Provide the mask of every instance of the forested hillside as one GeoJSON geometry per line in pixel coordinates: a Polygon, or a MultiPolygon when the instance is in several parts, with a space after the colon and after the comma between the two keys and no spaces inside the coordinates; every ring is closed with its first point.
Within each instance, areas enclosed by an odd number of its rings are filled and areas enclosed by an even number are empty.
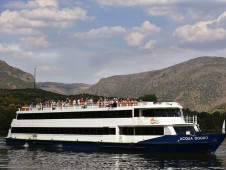
{"type": "Polygon", "coordinates": [[[68,98],[74,99],[83,98],[91,98],[95,101],[97,101],[99,97],[94,95],[83,94],[75,95],[63,95],[46,91],[39,89],[11,89],[13,90],[0,89],[0,131],[7,131],[13,118],[15,118],[16,114],[16,111],[23,106],[26,106],[35,105],[41,102],[52,100],[65,100],[68,98]]]}

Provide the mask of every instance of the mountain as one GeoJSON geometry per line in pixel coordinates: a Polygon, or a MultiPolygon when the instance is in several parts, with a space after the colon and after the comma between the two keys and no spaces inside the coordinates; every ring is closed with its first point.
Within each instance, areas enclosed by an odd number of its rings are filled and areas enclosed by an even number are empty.
{"type": "Polygon", "coordinates": [[[27,88],[32,88],[34,85],[34,79],[33,75],[32,75],[21,70],[15,67],[10,66],[4,61],[0,60],[0,88],[10,89],[27,88]]]}
{"type": "MultiPolygon", "coordinates": [[[[0,89],[19,89],[34,88],[34,78],[32,74],[28,73],[25,72],[15,67],[13,67],[9,65],[4,61],[0,60],[0,89]]],[[[81,83],[68,84],[49,82],[39,82],[41,83],[37,83],[37,87],[38,87],[44,90],[61,94],[65,95],[78,94],[82,91],[90,87],[90,85],[81,83]]]]}
{"type": "Polygon", "coordinates": [[[186,109],[187,108],[199,111],[207,111],[223,103],[226,103],[226,58],[218,57],[199,57],[167,68],[160,70],[146,72],[134,74],[126,75],[120,75],[114,76],[107,78],[101,79],[97,84],[93,85],[89,88],[84,91],[85,93],[94,94],[99,94],[108,96],[127,97],[137,97],[142,96],[146,94],[155,94],[163,101],[176,101],[183,105],[186,109]]]}
{"type": "Polygon", "coordinates": [[[60,94],[66,95],[81,94],[83,90],[84,90],[90,87],[91,85],[86,84],[82,83],[78,83],[68,84],[52,82],[39,82],[38,84],[37,82],[37,87],[43,90],[44,90],[60,94]]]}
{"type": "MultiPolygon", "coordinates": [[[[201,111],[211,111],[219,110],[223,111],[226,107],[222,104],[226,103],[226,58],[220,57],[199,57],[164,69],[128,75],[118,75],[101,79],[98,83],[91,85],[80,83],[68,84],[47,82],[37,83],[37,87],[49,91],[67,95],[86,93],[89,94],[117,97],[129,98],[136,98],[148,94],[154,94],[159,97],[160,100],[165,101],[175,101],[192,110],[201,111]]],[[[27,88],[32,88],[33,86],[34,79],[32,75],[14,67],[9,66],[8,64],[0,60],[0,88],[8,88],[12,89],[27,88]]]]}

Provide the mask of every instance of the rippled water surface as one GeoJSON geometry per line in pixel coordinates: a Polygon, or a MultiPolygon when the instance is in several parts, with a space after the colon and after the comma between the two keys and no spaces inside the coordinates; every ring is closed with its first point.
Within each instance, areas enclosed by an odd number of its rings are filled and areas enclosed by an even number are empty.
{"type": "Polygon", "coordinates": [[[5,146],[4,138],[0,136],[0,169],[24,170],[41,169],[58,169],[62,170],[73,169],[88,169],[92,170],[97,169],[117,169],[115,170],[128,169],[140,170],[147,169],[167,169],[171,170],[178,169],[226,169],[226,141],[222,144],[215,154],[216,155],[163,155],[141,154],[130,154],[92,153],[88,153],[82,152],[53,150],[36,148],[18,148],[13,147],[5,146]]]}

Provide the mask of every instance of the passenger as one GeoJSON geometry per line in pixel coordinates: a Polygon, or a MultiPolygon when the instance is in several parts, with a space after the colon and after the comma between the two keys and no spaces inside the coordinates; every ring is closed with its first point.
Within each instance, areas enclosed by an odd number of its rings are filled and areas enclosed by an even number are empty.
{"type": "Polygon", "coordinates": [[[78,106],[80,106],[80,99],[78,99],[77,102],[78,106]]]}
{"type": "Polygon", "coordinates": [[[80,103],[81,107],[82,106],[84,105],[84,100],[85,99],[81,98],[80,103]]]}
{"type": "Polygon", "coordinates": [[[103,99],[101,97],[98,102],[99,102],[99,107],[102,107],[103,103],[102,105],[103,99]]]}
{"type": "Polygon", "coordinates": [[[83,109],[87,108],[87,102],[85,100],[83,108],[85,108],[83,109]]]}
{"type": "Polygon", "coordinates": [[[114,98],[113,102],[112,107],[117,107],[117,105],[116,98],[114,98]]]}
{"type": "Polygon", "coordinates": [[[92,106],[93,104],[93,100],[90,98],[88,101],[88,105],[92,106]]]}
{"type": "Polygon", "coordinates": [[[40,109],[43,110],[43,104],[44,103],[40,102],[40,109]]]}
{"type": "Polygon", "coordinates": [[[72,104],[73,104],[74,107],[76,104],[76,100],[74,99],[72,104]]]}
{"type": "Polygon", "coordinates": [[[45,101],[45,107],[48,107],[48,101],[45,101]]]}
{"type": "Polygon", "coordinates": [[[138,101],[136,99],[134,103],[135,105],[136,107],[138,105],[138,101]]]}

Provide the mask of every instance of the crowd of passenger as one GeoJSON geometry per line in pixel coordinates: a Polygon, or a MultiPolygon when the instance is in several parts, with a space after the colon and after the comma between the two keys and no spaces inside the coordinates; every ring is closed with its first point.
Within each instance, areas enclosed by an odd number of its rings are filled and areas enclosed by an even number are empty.
{"type": "Polygon", "coordinates": [[[138,101],[134,99],[126,98],[128,99],[116,98],[111,98],[103,97],[105,98],[100,97],[98,101],[94,102],[92,98],[87,98],[71,99],[67,98],[66,100],[50,100],[42,102],[41,102],[36,105],[31,104],[30,107],[43,108],[48,108],[53,107],[51,108],[62,107],[81,107],[86,108],[89,106],[108,107],[113,107],[130,106],[134,106],[138,105],[138,101]]]}

